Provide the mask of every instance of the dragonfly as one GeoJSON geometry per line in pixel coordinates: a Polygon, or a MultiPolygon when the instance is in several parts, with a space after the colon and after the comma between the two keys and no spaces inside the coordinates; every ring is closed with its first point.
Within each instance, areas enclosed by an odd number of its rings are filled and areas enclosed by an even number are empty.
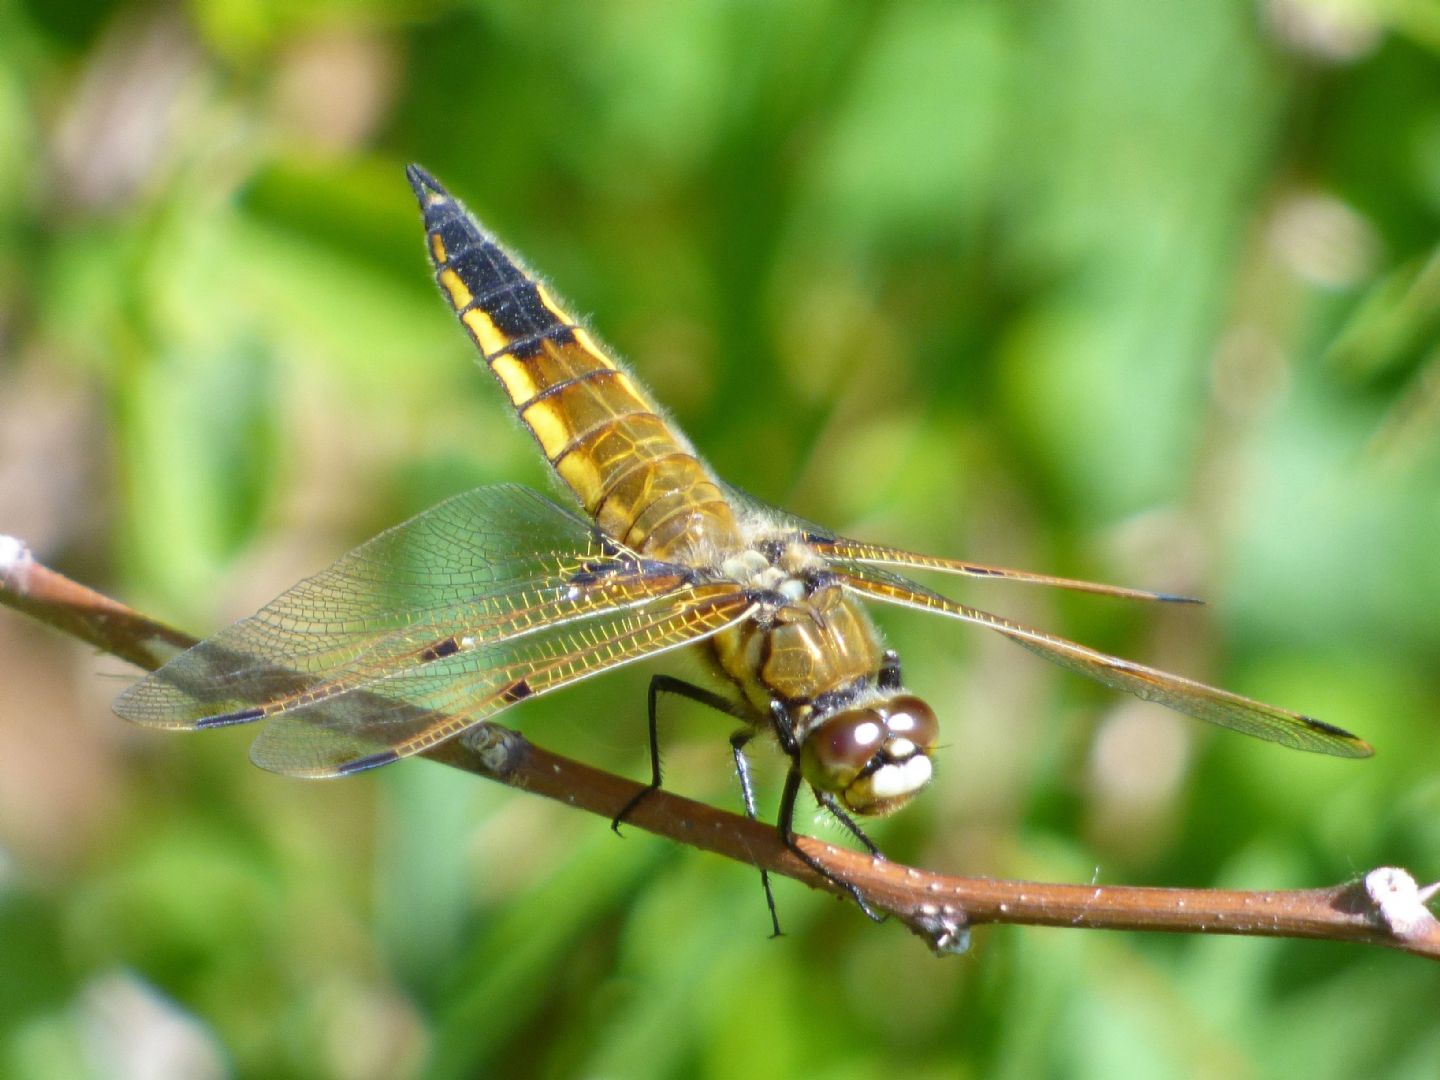
{"type": "Polygon", "coordinates": [[[746,496],[718,478],[632,373],[605,350],[542,282],[421,167],[406,169],[420,207],[435,281],[574,504],[567,507],[520,485],[498,484],[460,494],[381,534],[126,689],[113,706],[121,717],[153,728],[195,730],[265,721],[250,754],[262,768],[300,777],[337,777],[379,767],[430,749],[521,702],[610,670],[681,648],[697,650],[717,677],[718,690],[659,673],[648,690],[651,782],[614,820],[617,826],[644,795],[661,787],[656,701],[661,694],[686,696],[743,722],[730,741],[747,814],[758,816],[744,748],[755,735],[771,735],[789,763],[775,826],[786,847],[870,911],[861,896],[798,846],[793,818],[803,788],[875,854],[880,854],[853,818],[888,814],[909,803],[930,781],[941,728],[933,708],[905,687],[898,655],[885,647],[868,610],[873,603],[916,609],[996,633],[1074,673],[1200,720],[1304,751],[1354,758],[1373,753],[1362,739],[1328,723],[1121,658],[952,600],[900,573],[918,571],[1037,585],[1144,601],[1185,601],[1181,597],[922,554],[839,535],[746,496]]]}

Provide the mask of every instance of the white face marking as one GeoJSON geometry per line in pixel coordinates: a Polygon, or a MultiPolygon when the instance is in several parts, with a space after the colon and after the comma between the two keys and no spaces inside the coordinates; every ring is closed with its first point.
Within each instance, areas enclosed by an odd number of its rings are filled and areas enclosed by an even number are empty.
{"type": "Polygon", "coordinates": [[[907,738],[893,738],[887,744],[887,749],[895,758],[906,759],[916,752],[916,745],[907,738]]]}
{"type": "Polygon", "coordinates": [[[870,746],[880,741],[883,732],[879,724],[868,721],[856,726],[853,731],[854,740],[858,746],[870,746]]]}
{"type": "Polygon", "coordinates": [[[932,776],[932,766],[928,757],[917,755],[901,763],[885,765],[869,777],[872,792],[877,799],[887,799],[910,795],[924,787],[932,776]]]}
{"type": "Polygon", "coordinates": [[[805,582],[795,578],[789,578],[780,583],[778,591],[789,600],[796,603],[805,597],[805,582]]]}

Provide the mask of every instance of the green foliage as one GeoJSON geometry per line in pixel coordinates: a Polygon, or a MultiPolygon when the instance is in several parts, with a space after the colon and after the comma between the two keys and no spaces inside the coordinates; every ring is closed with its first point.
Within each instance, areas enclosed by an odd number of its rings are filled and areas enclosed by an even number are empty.
{"type": "MultiPolygon", "coordinates": [[[[1440,26],[1425,3],[1073,0],[880,3],[732,0],[572,3],[207,0],[184,6],[10,0],[0,10],[0,523],[63,568],[198,632],[238,617],[378,530],[465,486],[505,479],[549,483],[431,286],[403,164],[421,161],[576,303],[733,484],[854,534],[924,550],[1207,596],[1210,608],[1161,611],[995,586],[966,592],[977,604],[1339,723],[1376,743],[1371,762],[1316,760],[1116,701],[1010,647],[915,615],[886,621],[914,687],[935,702],[948,731],[933,791],[876,834],[895,855],[952,872],[1065,880],[1254,887],[1310,887],[1389,863],[1436,877],[1440,835],[1440,499],[1440,26]]],[[[989,928],[962,960],[935,961],[901,932],[786,882],[777,888],[787,937],[770,942],[758,883],[737,867],[419,762],[324,786],[256,774],[238,732],[176,739],[126,730],[104,710],[117,673],[7,617],[0,622],[0,1074],[19,1077],[117,1074],[126,1035],[153,1025],[196,1065],[251,1075],[961,1076],[1435,1075],[1435,966],[1398,955],[1324,944],[989,928]]],[[[540,744],[641,776],[645,676],[608,677],[509,714],[540,744]]],[[[685,793],[733,805],[724,728],[677,705],[668,781],[685,793]]],[[[773,802],[779,774],[760,751],[760,782],[773,802]]]]}

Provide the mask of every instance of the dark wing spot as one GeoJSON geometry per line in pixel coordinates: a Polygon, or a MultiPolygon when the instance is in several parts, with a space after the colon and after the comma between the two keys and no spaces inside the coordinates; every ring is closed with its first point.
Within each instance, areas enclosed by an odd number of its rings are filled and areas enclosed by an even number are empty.
{"type": "Polygon", "coordinates": [[[1317,731],[1351,740],[1358,740],[1357,736],[1346,730],[1309,716],[1301,716],[1306,724],[1317,731]]]}
{"type": "Polygon", "coordinates": [[[451,636],[421,651],[419,659],[423,662],[430,662],[453,654],[459,651],[459,645],[455,637],[451,636]]]}
{"type": "Polygon", "coordinates": [[[261,707],[252,707],[232,712],[206,717],[196,722],[195,726],[197,730],[217,728],[251,722],[265,716],[265,709],[261,707]]]}
{"type": "Polygon", "coordinates": [[[394,750],[387,750],[352,761],[340,766],[337,771],[339,775],[346,776],[365,771],[389,764],[399,759],[399,755],[394,750]]]}
{"type": "Polygon", "coordinates": [[[500,695],[501,699],[508,705],[526,699],[534,693],[527,680],[522,679],[503,690],[500,695]]]}

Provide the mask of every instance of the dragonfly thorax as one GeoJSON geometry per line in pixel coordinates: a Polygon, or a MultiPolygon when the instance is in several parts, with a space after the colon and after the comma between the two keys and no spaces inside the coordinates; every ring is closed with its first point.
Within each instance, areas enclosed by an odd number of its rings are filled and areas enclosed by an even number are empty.
{"type": "Polygon", "coordinates": [[[727,558],[721,563],[720,572],[725,576],[756,592],[774,594],[785,601],[800,601],[811,593],[813,586],[807,579],[795,573],[792,567],[784,565],[784,560],[777,564],[761,550],[750,548],[727,558]]]}
{"type": "Polygon", "coordinates": [[[804,545],[763,543],[726,559],[718,570],[754,593],[762,605],[749,621],[712,638],[712,649],[722,671],[738,685],[757,714],[782,728],[780,739],[816,792],[837,798],[847,808],[859,814],[883,814],[899,808],[930,781],[930,754],[937,740],[937,721],[927,704],[901,690],[893,654],[886,654],[866,609],[830,576],[804,545]]]}

